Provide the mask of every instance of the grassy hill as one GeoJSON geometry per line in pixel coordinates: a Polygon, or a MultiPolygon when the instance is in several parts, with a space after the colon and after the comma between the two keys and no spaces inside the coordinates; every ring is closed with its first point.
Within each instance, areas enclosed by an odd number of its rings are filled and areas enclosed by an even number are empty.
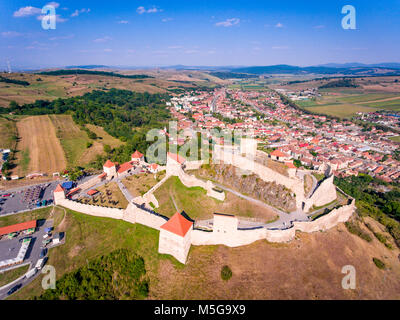
{"type": "Polygon", "coordinates": [[[25,86],[14,83],[0,82],[0,107],[7,107],[11,101],[15,101],[19,104],[32,103],[38,99],[45,100],[52,100],[77,96],[96,90],[108,90],[112,88],[139,92],[160,93],[165,93],[171,90],[193,87],[213,87],[223,80],[197,71],[180,73],[173,71],[162,71],[158,72],[153,70],[139,71],[123,71],[113,70],[109,72],[93,71],[87,71],[80,74],[68,69],[69,73],[61,74],[57,71],[52,71],[45,74],[19,73],[6,74],[6,78],[15,81],[20,81],[30,83],[25,86]],[[178,82],[183,80],[187,82],[178,82]],[[113,76],[117,74],[121,76],[113,76]]]}

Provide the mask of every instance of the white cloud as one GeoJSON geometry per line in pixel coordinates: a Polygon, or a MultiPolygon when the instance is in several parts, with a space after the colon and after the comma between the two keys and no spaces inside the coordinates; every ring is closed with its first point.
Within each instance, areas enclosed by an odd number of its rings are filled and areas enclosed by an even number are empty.
{"type": "Polygon", "coordinates": [[[75,35],[73,34],[69,34],[71,35],[57,37],[53,37],[49,38],[50,41],[54,41],[61,40],[71,39],[75,37],[75,35]]]}
{"type": "Polygon", "coordinates": [[[283,24],[279,22],[274,26],[277,28],[283,28],[283,24]]]}
{"type": "Polygon", "coordinates": [[[108,36],[104,36],[106,37],[100,38],[93,40],[93,42],[99,43],[103,43],[108,41],[111,40],[112,40],[112,38],[108,36]]]}
{"type": "Polygon", "coordinates": [[[112,52],[112,49],[107,48],[103,50],[105,51],[103,52],[112,52]]]}
{"type": "Polygon", "coordinates": [[[226,27],[230,27],[236,25],[240,23],[240,19],[238,18],[231,18],[229,19],[228,19],[224,21],[216,23],[215,25],[219,27],[220,26],[226,27]]]}
{"type": "Polygon", "coordinates": [[[196,50],[187,50],[183,53],[188,54],[192,54],[197,53],[200,51],[196,50]]]}
{"type": "Polygon", "coordinates": [[[180,49],[184,47],[182,46],[177,45],[175,46],[169,46],[168,49],[180,49]]]}
{"type": "Polygon", "coordinates": [[[54,7],[55,8],[57,8],[61,5],[59,3],[55,2],[51,2],[46,5],[50,5],[54,7]]]}
{"type": "Polygon", "coordinates": [[[146,9],[145,7],[141,6],[139,6],[136,11],[139,14],[149,13],[153,13],[162,12],[163,10],[153,6],[152,8],[146,9]]]}
{"type": "Polygon", "coordinates": [[[14,12],[13,16],[16,17],[27,17],[29,16],[41,14],[41,9],[30,6],[26,6],[28,7],[23,7],[18,10],[14,12]]]}
{"type": "Polygon", "coordinates": [[[174,19],[172,18],[163,18],[161,21],[165,23],[166,22],[172,21],[174,19]]]}
{"type": "Polygon", "coordinates": [[[77,8],[71,15],[71,17],[76,17],[83,13],[88,13],[92,10],[89,8],[83,8],[79,10],[77,8]]]}
{"type": "Polygon", "coordinates": [[[272,49],[275,50],[282,50],[289,49],[289,47],[287,46],[273,46],[272,49]]]}
{"type": "Polygon", "coordinates": [[[22,36],[22,34],[18,32],[12,31],[4,31],[6,32],[2,32],[1,35],[2,37],[9,38],[22,36]]]}
{"type": "Polygon", "coordinates": [[[129,21],[125,20],[121,20],[116,23],[120,24],[129,24],[129,21]]]}
{"type": "MultiPolygon", "coordinates": [[[[27,7],[22,7],[13,13],[13,16],[17,18],[21,17],[25,17],[42,14],[42,9],[31,6],[25,6],[27,7]]],[[[45,5],[48,5],[55,7],[53,8],[57,8],[61,5],[59,3],[55,2],[50,2],[45,5]]]]}

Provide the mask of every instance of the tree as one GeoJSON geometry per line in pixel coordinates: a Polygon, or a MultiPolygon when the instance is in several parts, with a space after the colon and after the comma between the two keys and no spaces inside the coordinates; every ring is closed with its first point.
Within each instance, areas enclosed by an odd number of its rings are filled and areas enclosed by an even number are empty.
{"type": "Polygon", "coordinates": [[[103,147],[103,149],[106,154],[110,154],[112,149],[111,149],[110,145],[105,144],[103,147]]]}
{"type": "Polygon", "coordinates": [[[225,265],[221,270],[221,278],[225,281],[229,281],[227,280],[231,279],[232,275],[232,270],[228,267],[230,266],[225,265]]]}

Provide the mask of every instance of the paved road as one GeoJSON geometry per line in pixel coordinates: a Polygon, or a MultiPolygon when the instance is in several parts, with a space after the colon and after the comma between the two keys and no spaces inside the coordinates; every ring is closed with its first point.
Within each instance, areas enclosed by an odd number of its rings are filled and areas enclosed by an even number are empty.
{"type": "Polygon", "coordinates": [[[116,182],[120,189],[123,194],[129,203],[131,203],[134,198],[129,191],[125,186],[119,178],[116,182]]]}
{"type": "MultiPolygon", "coordinates": [[[[36,263],[40,258],[40,253],[42,249],[43,244],[42,243],[46,228],[53,226],[53,220],[48,220],[42,225],[38,226],[37,230],[32,236],[31,234],[32,239],[31,243],[25,257],[24,263],[31,263],[30,270],[35,267],[36,263]]],[[[2,260],[7,255],[13,254],[16,256],[20,247],[19,240],[27,236],[20,236],[16,238],[11,240],[0,240],[0,259],[2,260]],[[10,251],[9,248],[15,248],[10,251]]],[[[25,277],[14,283],[0,290],[0,301],[8,297],[8,291],[13,287],[21,285],[20,289],[25,286],[31,282],[41,274],[38,271],[33,277],[28,279],[25,277]]]]}

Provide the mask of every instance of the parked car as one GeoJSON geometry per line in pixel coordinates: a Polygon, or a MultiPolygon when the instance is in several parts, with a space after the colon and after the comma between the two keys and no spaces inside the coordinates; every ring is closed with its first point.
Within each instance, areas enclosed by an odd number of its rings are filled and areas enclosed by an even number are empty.
{"type": "Polygon", "coordinates": [[[7,293],[7,295],[11,295],[12,294],[22,287],[22,284],[19,284],[10,289],[7,293]]]}
{"type": "Polygon", "coordinates": [[[9,193],[10,194],[3,194],[1,197],[5,198],[10,197],[13,195],[9,193]]]}
{"type": "Polygon", "coordinates": [[[40,253],[40,256],[38,257],[43,258],[45,257],[47,253],[47,249],[42,249],[40,253]]]}

